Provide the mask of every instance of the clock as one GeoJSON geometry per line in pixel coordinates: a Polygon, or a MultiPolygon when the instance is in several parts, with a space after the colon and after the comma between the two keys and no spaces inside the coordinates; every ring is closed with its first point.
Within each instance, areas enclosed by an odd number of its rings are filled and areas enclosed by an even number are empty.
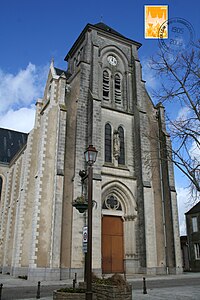
{"type": "Polygon", "coordinates": [[[116,66],[117,64],[117,60],[113,55],[109,55],[107,58],[108,61],[111,65],[116,66]]]}

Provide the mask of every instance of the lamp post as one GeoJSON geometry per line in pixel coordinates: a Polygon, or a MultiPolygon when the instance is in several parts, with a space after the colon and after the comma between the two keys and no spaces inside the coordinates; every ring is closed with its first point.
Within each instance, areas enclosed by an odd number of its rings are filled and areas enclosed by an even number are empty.
{"type": "Polygon", "coordinates": [[[92,200],[93,180],[93,169],[92,167],[96,160],[97,155],[98,151],[91,144],[84,153],[85,157],[85,160],[88,166],[88,235],[87,252],[86,273],[87,278],[86,279],[86,300],[92,300],[92,200]]]}

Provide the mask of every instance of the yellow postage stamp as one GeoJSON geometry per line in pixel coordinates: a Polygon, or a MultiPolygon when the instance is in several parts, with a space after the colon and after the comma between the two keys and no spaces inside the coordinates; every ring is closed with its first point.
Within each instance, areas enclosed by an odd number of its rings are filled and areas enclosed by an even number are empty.
{"type": "MultiPolygon", "coordinates": [[[[145,38],[153,39],[157,39],[160,37],[159,32],[160,28],[163,23],[167,21],[168,17],[168,5],[146,5],[144,6],[145,14],[145,19],[144,17],[145,25],[145,38]]],[[[164,32],[162,32],[162,38],[168,38],[168,29],[166,25],[165,28],[164,32]]]]}

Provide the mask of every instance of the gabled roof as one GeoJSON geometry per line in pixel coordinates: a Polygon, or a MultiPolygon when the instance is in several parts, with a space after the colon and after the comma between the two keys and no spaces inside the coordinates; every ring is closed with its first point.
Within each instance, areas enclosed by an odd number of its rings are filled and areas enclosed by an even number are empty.
{"type": "Polygon", "coordinates": [[[21,149],[27,142],[28,133],[19,132],[8,129],[0,128],[0,163],[10,163],[10,162],[17,153],[17,152],[21,150],[21,149]]]}
{"type": "Polygon", "coordinates": [[[189,214],[200,213],[200,200],[196,205],[192,207],[189,211],[185,213],[186,215],[189,214]]]}
{"type": "Polygon", "coordinates": [[[126,37],[121,34],[109,26],[102,22],[95,24],[94,25],[89,23],[87,24],[75,42],[69,51],[64,60],[67,61],[69,57],[71,57],[76,50],[80,43],[83,41],[85,34],[89,28],[91,29],[95,29],[99,31],[108,33],[116,37],[120,38],[129,42],[137,46],[138,50],[140,48],[142,44],[126,37]]]}

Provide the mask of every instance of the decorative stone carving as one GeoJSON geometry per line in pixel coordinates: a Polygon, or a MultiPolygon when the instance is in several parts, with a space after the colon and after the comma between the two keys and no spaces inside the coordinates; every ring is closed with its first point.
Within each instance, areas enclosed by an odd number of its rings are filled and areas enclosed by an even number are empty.
{"type": "Polygon", "coordinates": [[[134,221],[135,220],[137,216],[135,215],[126,215],[128,216],[124,216],[125,221],[134,221]]]}
{"type": "Polygon", "coordinates": [[[112,195],[109,195],[111,196],[107,197],[103,204],[103,209],[118,210],[122,210],[122,208],[120,203],[116,197],[112,195]]]}
{"type": "Polygon", "coordinates": [[[116,160],[117,159],[120,157],[120,141],[119,132],[118,130],[114,130],[113,139],[113,154],[116,160]]]}

